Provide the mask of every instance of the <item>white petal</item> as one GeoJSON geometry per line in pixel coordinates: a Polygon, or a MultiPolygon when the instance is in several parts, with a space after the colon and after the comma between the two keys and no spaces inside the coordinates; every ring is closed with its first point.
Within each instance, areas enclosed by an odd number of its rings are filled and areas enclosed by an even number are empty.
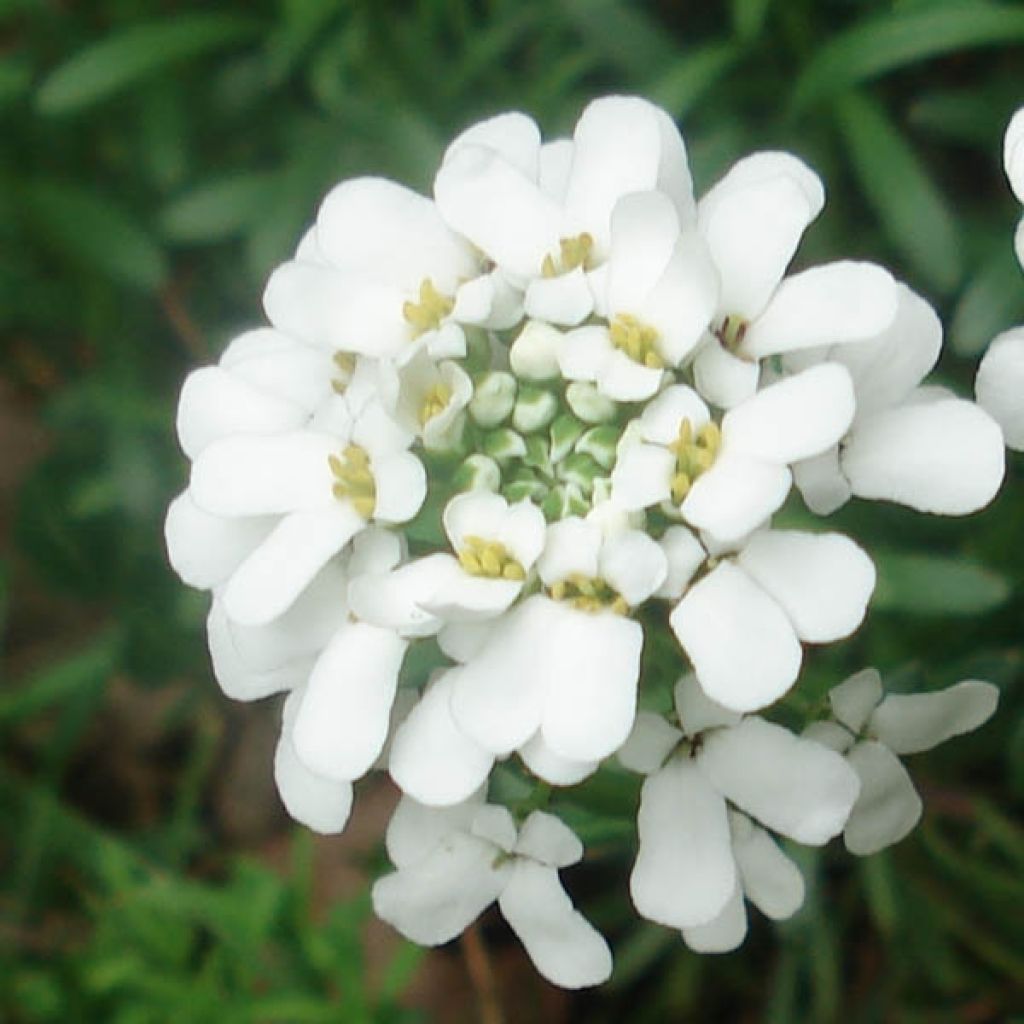
{"type": "Polygon", "coordinates": [[[553,814],[537,810],[532,812],[524,821],[513,851],[520,856],[532,858],[542,864],[557,868],[563,868],[577,863],[582,860],[584,853],[583,845],[572,829],[553,814]]]}
{"type": "Polygon", "coordinates": [[[713,405],[726,409],[731,409],[750,399],[756,392],[760,375],[759,362],[740,358],[723,347],[716,338],[710,338],[699,350],[693,362],[694,383],[702,397],[713,405]]]}
{"type": "Polygon", "coordinates": [[[681,932],[686,945],[696,953],[726,953],[737,949],[745,939],[747,932],[747,917],[740,885],[736,883],[732,894],[722,910],[713,920],[705,924],[682,928],[681,932]]]}
{"type": "Polygon", "coordinates": [[[714,731],[705,737],[698,758],[700,768],[717,790],[738,807],[772,830],[809,845],[821,845],[842,831],[859,791],[858,777],[842,756],[810,740],[794,735],[783,727],[750,716],[733,728],[714,731]]]}
{"type": "Polygon", "coordinates": [[[809,509],[817,515],[829,515],[841,508],[852,496],[852,490],[840,467],[840,449],[836,444],[820,454],[793,464],[792,469],[794,482],[809,509]]]}
{"type": "Polygon", "coordinates": [[[767,530],[754,535],[738,555],[738,564],[782,606],[791,620],[798,636],[804,642],[827,643],[849,635],[861,624],[876,581],[876,573],[872,561],[859,546],[840,533],[812,534],[799,531],[767,530]]]}
{"type": "Polygon", "coordinates": [[[485,801],[485,791],[482,787],[463,803],[449,807],[434,808],[420,804],[405,795],[401,798],[389,822],[385,836],[385,843],[389,859],[398,868],[403,868],[421,861],[451,837],[459,833],[468,833],[474,820],[485,801]]]}
{"type": "Polygon", "coordinates": [[[688,673],[677,681],[673,692],[674,704],[681,725],[687,736],[694,737],[708,729],[733,726],[739,722],[741,716],[736,712],[717,704],[705,694],[694,673],[688,673]]]}
{"type": "Polygon", "coordinates": [[[437,635],[438,643],[443,653],[455,662],[465,663],[480,652],[488,641],[499,620],[491,621],[463,621],[447,623],[437,635]]]}
{"type": "Polygon", "coordinates": [[[740,349],[748,357],[757,358],[814,346],[845,343],[869,338],[886,329],[896,314],[898,296],[895,282],[887,271],[873,264],[843,261],[812,268],[784,279],[761,315],[749,324],[740,349]]]}
{"type": "Polygon", "coordinates": [[[572,142],[568,137],[549,141],[541,146],[539,161],[539,183],[542,190],[560,203],[563,202],[571,169],[573,149],[572,142]]]}
{"type": "Polygon", "coordinates": [[[486,804],[479,809],[470,826],[471,834],[492,843],[505,853],[511,853],[517,838],[517,827],[510,811],[504,806],[486,804]]]}
{"type": "Polygon", "coordinates": [[[635,443],[621,447],[611,475],[612,491],[615,503],[628,510],[638,510],[653,506],[669,499],[671,494],[671,480],[675,467],[675,456],[663,446],[643,443],[635,443]]]}
{"type": "Polygon", "coordinates": [[[204,590],[210,589],[225,581],[250,552],[264,540],[274,525],[274,519],[268,517],[234,518],[230,519],[208,513],[195,504],[188,489],[176,497],[169,506],[164,527],[165,539],[170,565],[187,585],[204,590]]]}
{"type": "Polygon", "coordinates": [[[430,599],[454,577],[462,576],[462,572],[454,558],[444,553],[437,553],[414,560],[386,573],[362,575],[353,579],[348,587],[348,602],[354,616],[373,625],[394,630],[408,636],[425,636],[437,632],[443,623],[428,607],[430,599]]]}
{"type": "Polygon", "coordinates": [[[408,644],[391,631],[355,622],[347,624],[338,632],[317,661],[296,716],[293,739],[299,758],[314,772],[338,780],[353,780],[364,774],[376,759],[387,737],[390,712],[396,689],[398,672],[408,644]]]}
{"type": "Polygon", "coordinates": [[[579,380],[590,381],[597,380],[614,351],[607,328],[599,326],[586,326],[567,332],[557,356],[561,373],[568,380],[579,380]]]}
{"type": "Polygon", "coordinates": [[[261,625],[269,622],[289,608],[301,592],[323,567],[366,524],[348,503],[339,503],[325,510],[293,512],[283,518],[269,535],[242,563],[232,576],[223,594],[225,608],[230,618],[243,625],[261,625]]]}
{"type": "Polygon", "coordinates": [[[518,581],[475,576],[465,572],[456,563],[454,572],[447,576],[431,594],[417,600],[421,607],[446,622],[463,620],[470,621],[491,619],[508,610],[522,591],[523,584],[518,581]]]}
{"type": "Polygon", "coordinates": [[[449,145],[442,162],[446,161],[463,146],[481,146],[492,150],[523,173],[529,179],[537,178],[541,144],[540,131],[532,117],[519,112],[507,112],[475,123],[458,135],[449,145]]]}
{"type": "Polygon", "coordinates": [[[344,442],[327,434],[304,430],[266,437],[238,435],[217,441],[205,448],[192,465],[191,492],[195,503],[210,513],[226,516],[245,516],[279,514],[299,509],[323,508],[338,504],[331,494],[332,480],[327,458],[343,447],[344,442]]]}
{"type": "Polygon", "coordinates": [[[955,398],[942,398],[934,401],[909,403],[887,410],[859,424],[847,439],[841,458],[843,471],[858,497],[893,501],[926,512],[948,515],[967,515],[985,506],[997,493],[1006,470],[1002,433],[993,419],[974,403],[955,398]]]}
{"type": "Polygon", "coordinates": [[[732,818],[733,850],[745,896],[765,915],[775,920],[791,918],[804,902],[805,886],[801,872],[765,830],[755,825],[742,815],[734,814],[732,818]]]}
{"type": "Polygon", "coordinates": [[[403,523],[413,518],[422,506],[427,491],[426,472],[420,460],[410,452],[401,452],[373,460],[372,467],[376,488],[376,498],[373,515],[376,520],[391,523],[403,523]]]}
{"type": "Polygon", "coordinates": [[[397,929],[403,936],[421,945],[435,946],[453,940],[488,907],[504,889],[511,865],[503,864],[494,868],[495,847],[484,840],[465,834],[456,834],[449,837],[423,860],[377,880],[372,889],[373,908],[377,916],[397,929]]]}
{"type": "Polygon", "coordinates": [[[855,734],[860,733],[871,714],[883,698],[883,692],[881,676],[875,668],[867,668],[851,676],[829,692],[829,702],[833,716],[855,734]]]}
{"type": "Polygon", "coordinates": [[[638,855],[630,877],[630,892],[637,911],[648,920],[680,929],[710,922],[722,911],[734,890],[736,879],[725,800],[711,785],[693,761],[676,758],[646,780],[643,786],[637,824],[639,840],[638,855]]]}
{"type": "Polygon", "coordinates": [[[720,542],[730,543],[738,540],[762,524],[783,505],[791,486],[791,473],[784,465],[742,455],[723,452],[710,469],[697,478],[680,507],[681,514],[691,525],[707,532],[720,542]]]}
{"type": "Polygon", "coordinates": [[[220,365],[231,372],[234,376],[267,393],[287,400],[311,412],[332,393],[331,382],[338,372],[330,353],[319,348],[301,343],[270,328],[261,328],[249,332],[235,339],[221,357],[220,365]]]}
{"type": "Polygon", "coordinates": [[[546,522],[540,510],[528,500],[524,499],[508,507],[495,538],[504,545],[528,572],[538,559],[543,549],[546,536],[546,522]]]}
{"type": "Polygon", "coordinates": [[[635,530],[625,530],[607,539],[602,547],[599,562],[599,575],[632,606],[640,605],[661,586],[667,576],[667,560],[664,552],[657,542],[641,531],[635,530]]]}
{"type": "Polygon", "coordinates": [[[666,556],[667,564],[667,572],[665,580],[655,593],[655,596],[675,601],[682,597],[691,581],[707,557],[707,553],[695,535],[685,527],[676,525],[669,527],[661,537],[660,544],[666,556]]]}
{"type": "Polygon", "coordinates": [[[611,246],[608,263],[607,294],[607,307],[617,313],[638,313],[647,296],[660,279],[672,255],[679,232],[678,218],[671,200],[661,192],[638,192],[624,196],[615,204],[611,221],[611,246]]]}
{"type": "Polygon", "coordinates": [[[359,533],[353,540],[347,563],[348,575],[353,578],[366,573],[383,573],[397,566],[405,554],[405,545],[403,537],[385,528],[372,526],[359,533]]]}
{"type": "Polygon", "coordinates": [[[821,203],[812,205],[805,190],[790,172],[789,162],[799,166],[803,177],[812,173],[794,158],[784,154],[773,154],[777,165],[772,172],[764,171],[757,180],[748,177],[742,183],[730,172],[701,199],[698,211],[698,223],[707,241],[722,281],[719,309],[723,315],[737,315],[750,321],[760,314],[778,285],[796,250],[804,230],[821,209],[821,203]]]}
{"type": "Polygon", "coordinates": [[[969,679],[937,692],[887,696],[875,710],[868,724],[869,732],[898,754],[911,754],[931,749],[951,738],[977,729],[994,714],[998,702],[999,690],[989,683],[969,679]]]}
{"type": "Polygon", "coordinates": [[[548,526],[545,548],[537,564],[538,573],[546,586],[550,586],[575,573],[592,578],[599,575],[599,558],[602,542],[600,526],[573,515],[548,526]]]}
{"type": "Polygon", "coordinates": [[[728,412],[722,422],[723,447],[729,451],[781,463],[789,463],[821,453],[838,442],[845,434],[853,419],[855,399],[852,381],[845,367],[827,363],[816,366],[764,388],[748,401],[728,412]]]}
{"type": "Polygon", "coordinates": [[[1024,204],[1024,108],[1020,108],[1015,112],[1006,130],[1004,142],[1004,168],[1012,189],[1020,202],[1024,204]]]}
{"type": "Polygon", "coordinates": [[[309,414],[304,408],[282,398],[264,392],[216,365],[193,371],[183,383],[177,414],[176,429],[183,452],[193,460],[212,441],[235,434],[271,434],[294,430],[302,425],[309,414]]]}
{"type": "Polygon", "coordinates": [[[450,805],[465,801],[487,778],[494,761],[492,755],[459,730],[452,717],[450,709],[452,683],[449,675],[441,675],[428,689],[397,731],[392,743],[389,767],[391,776],[403,792],[420,803],[428,805],[450,805]]]}
{"type": "Polygon", "coordinates": [[[855,742],[855,737],[843,726],[834,721],[820,720],[810,724],[802,731],[801,735],[806,738],[841,754],[845,754],[855,742]]]}
{"type": "Polygon", "coordinates": [[[285,703],[284,722],[274,756],[274,779],[280,798],[288,813],[294,820],[319,833],[327,835],[340,833],[344,828],[350,815],[353,795],[351,783],[331,780],[310,771],[298,759],[291,737],[291,722],[296,704],[293,694],[285,703]]]}
{"type": "Polygon", "coordinates": [[[921,818],[922,802],[906,770],[894,753],[881,743],[869,740],[857,743],[848,753],[848,760],[860,779],[861,790],[844,832],[844,840],[848,851],[859,856],[872,855],[900,841],[910,833],[921,818]]]}
{"type": "Polygon", "coordinates": [[[978,370],[975,387],[978,404],[1001,426],[1008,447],[1018,451],[1024,451],[1024,328],[1016,328],[1000,335],[991,343],[982,360],[978,370]]]}
{"type": "Polygon", "coordinates": [[[660,715],[653,712],[641,710],[637,714],[630,735],[616,754],[617,759],[627,770],[647,775],[657,772],[662,766],[669,755],[683,738],[683,734],[660,715]]]}
{"type": "Polygon", "coordinates": [[[562,887],[555,869],[528,861],[517,861],[507,884],[499,899],[501,912],[522,943],[539,973],[552,983],[568,989],[576,989],[600,984],[611,976],[612,956],[606,941],[576,909],[562,887]]]}
{"type": "Polygon", "coordinates": [[[439,208],[446,221],[504,269],[523,278],[539,275],[545,255],[557,252],[562,215],[560,206],[541,191],[535,182],[493,150],[477,145],[466,145],[458,148],[442,165],[435,180],[435,194],[439,208]]]}
{"type": "Polygon", "coordinates": [[[624,743],[633,725],[643,632],[639,624],[611,612],[589,613],[562,606],[549,636],[546,664],[547,690],[541,726],[545,742],[559,755],[576,761],[595,761],[610,755],[624,743]]]}
{"type": "Polygon", "coordinates": [[[546,323],[531,319],[524,326],[511,345],[508,355],[510,367],[514,375],[525,380],[549,380],[559,377],[559,354],[564,342],[564,333],[546,323]]]}
{"type": "Polygon", "coordinates": [[[601,369],[597,379],[600,393],[617,402],[632,402],[643,401],[656,393],[664,377],[664,370],[645,366],[635,361],[618,349],[612,351],[601,369]]]}
{"type": "Polygon", "coordinates": [[[723,562],[707,576],[690,589],[670,615],[670,624],[694,667],[703,690],[712,700],[735,711],[752,711],[772,703],[788,690],[797,678],[802,658],[799,642],[786,615],[776,602],[738,567],[729,562],[723,562]]]}
{"type": "Polygon", "coordinates": [[[598,762],[572,760],[556,754],[545,742],[542,734],[538,731],[529,741],[519,748],[518,753],[524,764],[533,775],[554,786],[571,786],[577,784],[594,773],[598,766],[598,762]]]}
{"type": "Polygon", "coordinates": [[[568,327],[576,326],[586,319],[593,309],[593,296],[583,268],[579,267],[565,274],[550,278],[540,277],[533,279],[526,290],[524,301],[524,314],[538,320],[568,327]]]}
{"type": "Polygon", "coordinates": [[[640,432],[644,440],[666,446],[677,440],[683,422],[688,420],[695,434],[711,420],[710,413],[702,398],[692,389],[683,385],[674,385],[665,389],[644,408],[639,420],[640,432]]]}

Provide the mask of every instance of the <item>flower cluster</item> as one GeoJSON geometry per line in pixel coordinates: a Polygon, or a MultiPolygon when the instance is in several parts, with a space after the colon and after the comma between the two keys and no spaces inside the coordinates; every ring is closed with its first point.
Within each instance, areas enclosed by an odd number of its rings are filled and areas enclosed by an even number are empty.
{"type": "Polygon", "coordinates": [[[404,794],[386,835],[395,871],[374,885],[375,911],[417,943],[447,942],[495,900],[542,974],[564,987],[599,984],[612,970],[608,946],[564,893],[557,872],[583,857],[581,842],[556,815],[561,796],[599,770],[643,776],[631,894],[640,915],[677,929],[693,949],[725,950],[743,940],[746,900],[774,919],[793,914],[803,899],[802,876],[769,833],[817,846],[842,833],[855,854],[901,839],[921,809],[898,758],[982,723],[995,707],[994,688],[973,681],[940,695],[882,698],[877,676],[858,677],[833,692],[834,719],[797,735],[761,715],[796,684],[805,647],[846,638],[860,626],[876,580],[871,558],[846,535],[772,526],[795,486],[812,512],[825,516],[856,496],[948,515],[968,515],[993,499],[1004,473],[1000,427],[978,405],[923,382],[940,354],[942,327],[928,303],[877,265],[847,260],[789,272],[802,233],[824,208],[824,189],[814,172],[793,155],[762,151],[739,161],[697,201],[680,132],[665,112],[638,98],[608,97],[589,104],[570,138],[544,142],[530,117],[512,112],[469,127],[446,149],[430,199],[378,177],[343,181],[327,197],[292,259],[272,273],[263,298],[270,325],[235,338],[215,366],[194,371],[182,387],[177,431],[193,471],[166,518],[169,559],[186,583],[212,593],[208,632],[214,672],[227,695],[244,701],[287,692],[274,772],[283,803],[295,819],[323,833],[346,826],[356,779],[386,769],[404,794]],[[496,763],[527,792],[509,801],[490,783],[496,763]],[[675,646],[676,671],[645,657],[661,635],[675,646]]]}

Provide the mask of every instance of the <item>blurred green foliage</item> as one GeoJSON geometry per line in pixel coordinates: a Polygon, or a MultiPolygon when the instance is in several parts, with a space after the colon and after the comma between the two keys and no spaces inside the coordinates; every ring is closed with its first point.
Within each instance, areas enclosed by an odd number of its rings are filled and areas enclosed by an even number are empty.
{"type": "MultiPolygon", "coordinates": [[[[473,119],[508,107],[532,111],[549,133],[567,131],[587,98],[610,90],[644,93],[681,120],[701,189],[744,151],[786,147],[805,157],[826,179],[830,204],[805,241],[801,262],[851,255],[880,259],[936,302],[950,330],[942,380],[968,390],[976,357],[996,331],[1024,319],[1024,285],[1010,245],[1018,210],[1000,174],[1002,129],[1024,97],[1024,4],[983,0],[739,0],[718,4],[592,0],[289,0],[208,4],[103,0],[78,5],[9,0],[0,1],[0,372],[3,376],[5,535],[0,591],[4,654],[0,717],[0,1018],[6,1021],[396,1021],[426,1018],[398,1006],[419,956],[404,945],[376,983],[368,983],[361,938],[367,900],[321,908],[311,894],[309,838],[294,839],[292,866],[272,868],[259,851],[286,826],[272,814],[259,839],[228,840],[213,797],[237,721],[211,680],[202,641],[204,602],[173,579],[162,556],[161,515],[185,474],[172,437],[176,389],[187,368],[214,357],[233,333],[259,320],[260,281],[291,249],[330,184],[355,173],[385,174],[427,190],[446,138],[473,119]],[[126,691],[157,720],[149,747],[130,742],[139,717],[110,718],[126,691]]],[[[594,847],[594,862],[574,884],[615,945],[618,966],[611,986],[565,1003],[567,1020],[1004,1021],[1021,1009],[1024,832],[1018,818],[1024,799],[1024,487],[1017,457],[1005,492],[991,509],[966,522],[933,521],[893,508],[848,507],[835,521],[877,555],[881,579],[874,612],[858,637],[812,657],[790,712],[810,711],[847,671],[875,663],[896,687],[936,687],[973,674],[1003,688],[1001,712],[981,733],[914,761],[927,806],[924,828],[892,852],[859,864],[829,851],[804,858],[811,896],[799,916],[774,931],[761,921],[741,953],[698,959],[671,933],[632,921],[624,897],[636,787],[608,770],[581,802],[556,804],[594,847]]],[[[654,647],[647,659],[662,674],[674,672],[671,649],[654,647]]]]}

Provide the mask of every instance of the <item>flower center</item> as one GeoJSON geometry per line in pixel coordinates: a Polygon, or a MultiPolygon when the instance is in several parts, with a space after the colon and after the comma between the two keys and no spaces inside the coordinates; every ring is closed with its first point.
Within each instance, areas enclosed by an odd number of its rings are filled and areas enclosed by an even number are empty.
{"type": "Polygon", "coordinates": [[[578,610],[593,613],[599,612],[607,609],[624,616],[629,613],[630,607],[626,600],[601,578],[589,577],[579,573],[575,573],[549,587],[550,597],[557,601],[565,601],[578,610]]]}
{"type": "Polygon", "coordinates": [[[441,323],[454,309],[454,300],[440,293],[429,278],[425,278],[419,286],[418,301],[406,301],[403,305],[403,317],[413,328],[416,337],[433,330],[438,329],[441,323]]]}
{"type": "Polygon", "coordinates": [[[364,448],[354,444],[348,444],[339,455],[329,455],[328,461],[334,480],[331,493],[339,500],[349,500],[357,512],[365,519],[369,520],[373,514],[376,503],[376,488],[370,465],[369,457],[364,448]]]}
{"type": "Polygon", "coordinates": [[[356,367],[356,358],[354,354],[346,352],[335,352],[333,360],[338,374],[331,381],[332,388],[336,394],[343,395],[346,391],[354,375],[356,367]]]}
{"type": "Polygon", "coordinates": [[[652,327],[642,323],[631,314],[617,314],[610,323],[609,330],[611,343],[635,362],[652,369],[662,369],[666,365],[656,346],[658,332],[652,327]]]}
{"type": "Polygon", "coordinates": [[[476,536],[465,536],[462,549],[458,552],[458,559],[463,569],[471,575],[497,579],[502,579],[519,582],[525,579],[526,573],[523,566],[508,550],[503,544],[476,536]]]}
{"type": "Polygon", "coordinates": [[[735,353],[742,342],[748,327],[748,321],[738,315],[728,315],[724,319],[719,329],[715,332],[724,348],[731,353],[735,353]]]}
{"type": "Polygon", "coordinates": [[[542,263],[541,272],[544,278],[554,278],[570,272],[580,267],[589,269],[594,241],[590,233],[584,232],[574,237],[560,239],[559,245],[560,251],[558,256],[553,258],[550,254],[545,257],[542,263]]]}
{"type": "Polygon", "coordinates": [[[680,424],[677,439],[667,446],[676,455],[676,468],[671,481],[671,495],[674,502],[679,505],[686,497],[695,480],[710,468],[717,456],[721,445],[721,433],[717,424],[709,422],[694,434],[692,423],[688,418],[684,418],[680,424]]]}
{"type": "Polygon", "coordinates": [[[445,411],[452,397],[452,390],[443,382],[438,382],[425,393],[419,411],[419,422],[421,426],[425,426],[427,422],[445,411]]]}

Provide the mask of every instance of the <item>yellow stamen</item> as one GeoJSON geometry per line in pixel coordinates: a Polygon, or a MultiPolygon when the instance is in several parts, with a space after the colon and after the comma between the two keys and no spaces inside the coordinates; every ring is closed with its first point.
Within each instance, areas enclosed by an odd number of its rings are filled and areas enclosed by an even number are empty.
{"type": "Polygon", "coordinates": [[[591,269],[591,258],[594,241],[592,236],[588,232],[584,232],[579,235],[561,239],[559,243],[560,252],[557,258],[547,255],[542,262],[541,272],[543,277],[550,279],[566,274],[578,268],[591,269]]]}
{"type": "Polygon", "coordinates": [[[725,317],[717,333],[722,344],[729,352],[736,352],[743,340],[749,323],[744,318],[734,315],[730,315],[725,317]]]}
{"type": "Polygon", "coordinates": [[[553,600],[567,602],[578,610],[593,613],[609,610],[623,616],[628,615],[631,609],[627,601],[602,579],[573,573],[564,580],[558,581],[549,588],[548,593],[553,600]]]}
{"type": "Polygon", "coordinates": [[[460,564],[465,571],[471,575],[495,579],[502,579],[519,582],[525,579],[526,575],[524,567],[500,542],[487,540],[478,536],[466,536],[458,556],[460,564]]]}
{"type": "Polygon", "coordinates": [[[429,389],[423,398],[419,412],[419,422],[421,426],[425,426],[427,422],[446,410],[452,396],[452,391],[445,383],[439,382],[429,389]]]}
{"type": "Polygon", "coordinates": [[[437,329],[441,323],[454,309],[454,300],[440,293],[429,278],[425,278],[420,285],[417,302],[406,301],[403,306],[403,317],[412,326],[417,337],[429,331],[437,329]]]}
{"type": "Polygon", "coordinates": [[[641,322],[631,314],[618,314],[612,320],[609,327],[611,343],[636,363],[652,369],[663,369],[665,364],[657,348],[658,332],[652,327],[641,322]]]}
{"type": "Polygon", "coordinates": [[[343,395],[350,384],[356,368],[356,356],[351,353],[338,351],[334,354],[333,359],[338,375],[331,381],[333,390],[339,395],[343,395]]]}
{"type": "Polygon", "coordinates": [[[679,504],[684,500],[696,479],[713,465],[721,446],[721,433],[718,425],[713,422],[708,422],[694,435],[692,423],[687,417],[680,422],[677,439],[667,446],[676,455],[676,470],[671,481],[671,496],[674,503],[679,504]]]}
{"type": "Polygon", "coordinates": [[[331,492],[339,500],[348,500],[362,517],[368,520],[372,517],[376,504],[376,487],[370,464],[368,453],[360,446],[350,443],[341,453],[328,456],[328,463],[334,479],[331,492]]]}

